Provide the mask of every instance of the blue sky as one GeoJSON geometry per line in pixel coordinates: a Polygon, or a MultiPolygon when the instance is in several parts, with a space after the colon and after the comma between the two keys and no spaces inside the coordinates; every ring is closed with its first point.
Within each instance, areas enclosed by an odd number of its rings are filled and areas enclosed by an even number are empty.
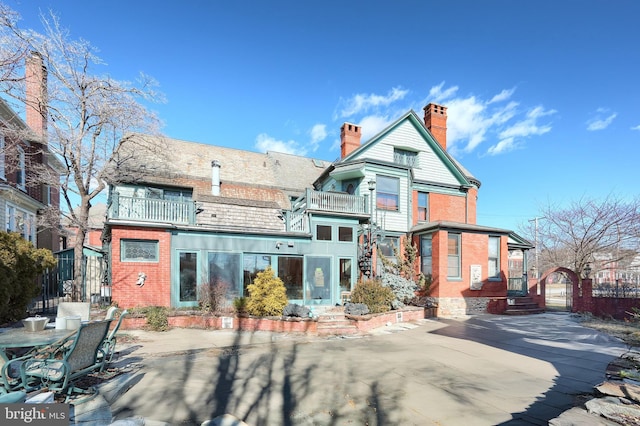
{"type": "Polygon", "coordinates": [[[170,137],[255,151],[278,150],[333,161],[339,157],[339,127],[346,121],[362,125],[364,141],[411,108],[422,116],[422,107],[433,101],[448,107],[448,150],[482,182],[478,203],[478,224],[513,229],[540,215],[540,208],[550,203],[559,206],[584,197],[635,197],[640,145],[640,2],[632,0],[450,1],[178,1],[168,2],[148,1],[4,0],[23,16],[21,26],[41,30],[37,14],[53,9],[74,38],[82,37],[97,47],[108,66],[103,71],[120,80],[133,80],[141,71],[157,78],[167,103],[152,106],[165,123],[164,132],[170,137]]]}

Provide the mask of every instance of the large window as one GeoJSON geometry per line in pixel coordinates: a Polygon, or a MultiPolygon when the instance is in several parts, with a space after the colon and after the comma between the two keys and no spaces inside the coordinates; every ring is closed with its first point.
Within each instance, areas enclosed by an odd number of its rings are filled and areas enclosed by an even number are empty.
{"type": "Polygon", "coordinates": [[[135,240],[121,239],[121,261],[126,262],[159,262],[159,242],[156,240],[135,240]]]}
{"type": "Polygon", "coordinates": [[[179,283],[180,287],[179,296],[181,302],[192,302],[197,301],[197,253],[193,252],[185,252],[180,253],[179,264],[179,283]]]}
{"type": "Polygon", "coordinates": [[[385,176],[377,176],[376,183],[376,206],[378,209],[391,210],[399,210],[399,179],[385,176]]]}
{"type": "Polygon", "coordinates": [[[499,279],[500,277],[500,237],[492,236],[489,237],[488,256],[488,278],[499,279]]]}
{"type": "Polygon", "coordinates": [[[303,257],[282,256],[278,256],[278,276],[283,282],[287,291],[287,298],[291,300],[292,299],[303,300],[303,257]]]}
{"type": "Polygon", "coordinates": [[[418,204],[417,209],[418,217],[418,221],[428,221],[428,194],[424,192],[418,192],[418,204]]]}
{"type": "Polygon", "coordinates": [[[450,279],[461,279],[461,234],[448,233],[448,262],[447,277],[450,279]]]}
{"type": "Polygon", "coordinates": [[[421,237],[420,243],[421,269],[421,273],[425,275],[432,275],[432,235],[426,235],[421,237]]]}
{"type": "Polygon", "coordinates": [[[243,292],[244,296],[248,296],[247,286],[254,283],[258,273],[264,271],[267,267],[271,266],[271,256],[262,254],[245,254],[243,258],[243,292]]]}
{"type": "Polygon", "coordinates": [[[395,148],[394,151],[394,163],[411,167],[416,167],[417,165],[418,153],[413,151],[406,150],[395,148]]]}
{"type": "Polygon", "coordinates": [[[224,290],[230,300],[236,297],[242,288],[241,263],[241,253],[209,252],[208,256],[209,284],[213,285],[224,290]]]}

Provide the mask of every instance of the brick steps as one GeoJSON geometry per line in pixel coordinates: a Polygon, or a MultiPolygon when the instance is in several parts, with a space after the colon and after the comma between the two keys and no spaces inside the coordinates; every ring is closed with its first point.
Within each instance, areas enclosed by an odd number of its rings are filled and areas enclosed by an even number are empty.
{"type": "Polygon", "coordinates": [[[331,312],[319,315],[317,323],[317,331],[318,335],[328,336],[329,335],[351,335],[358,334],[358,329],[351,320],[347,319],[344,314],[331,312]]]}
{"type": "Polygon", "coordinates": [[[507,301],[513,301],[510,303],[508,302],[507,308],[504,313],[506,315],[525,315],[536,314],[545,312],[545,310],[538,305],[531,297],[527,296],[519,297],[508,298],[507,301]]]}

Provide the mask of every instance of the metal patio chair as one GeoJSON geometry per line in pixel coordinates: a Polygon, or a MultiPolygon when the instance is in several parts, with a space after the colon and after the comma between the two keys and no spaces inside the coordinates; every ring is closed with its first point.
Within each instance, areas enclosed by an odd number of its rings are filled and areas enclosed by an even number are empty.
{"type": "Polygon", "coordinates": [[[120,316],[116,325],[108,334],[104,341],[102,348],[106,361],[102,368],[108,363],[110,363],[115,352],[116,340],[116,334],[118,331],[124,318],[128,315],[128,310],[124,309],[120,314],[120,316]]]}
{"type": "Polygon", "coordinates": [[[87,393],[87,391],[74,386],[75,382],[93,372],[102,370],[106,359],[102,347],[108,332],[111,320],[104,320],[85,323],[82,323],[75,334],[65,343],[66,347],[63,351],[58,351],[57,356],[42,359],[32,358],[23,361],[20,367],[22,384],[27,391],[38,389],[46,387],[51,391],[58,393],[66,393],[68,398],[73,392],[87,393]]]}

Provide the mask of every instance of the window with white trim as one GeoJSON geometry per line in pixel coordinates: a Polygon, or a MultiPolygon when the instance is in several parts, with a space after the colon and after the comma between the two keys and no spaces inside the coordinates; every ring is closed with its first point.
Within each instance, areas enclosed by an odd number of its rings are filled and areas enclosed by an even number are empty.
{"type": "Polygon", "coordinates": [[[428,194],[425,192],[418,192],[417,199],[418,197],[417,215],[418,213],[418,221],[428,221],[428,194]]]}
{"type": "Polygon", "coordinates": [[[6,146],[4,134],[3,135],[0,131],[0,178],[2,179],[6,179],[6,174],[5,176],[6,170],[6,165],[5,167],[6,161],[6,156],[5,154],[6,146]]]}
{"type": "Polygon", "coordinates": [[[35,214],[32,213],[15,206],[7,203],[5,219],[6,219],[6,224],[5,229],[9,232],[18,232],[26,240],[35,243],[36,239],[36,221],[35,214]]]}
{"type": "Polygon", "coordinates": [[[500,236],[489,236],[488,255],[488,278],[493,279],[499,279],[500,277],[500,236]]]}
{"type": "Polygon", "coordinates": [[[376,176],[376,207],[379,209],[399,211],[399,179],[397,178],[385,176],[376,176]]]}
{"type": "Polygon", "coordinates": [[[414,151],[407,150],[396,148],[394,148],[394,163],[411,167],[417,167],[418,163],[418,153],[414,151]]]}
{"type": "Polygon", "coordinates": [[[19,189],[26,190],[26,170],[25,153],[23,147],[17,146],[18,156],[18,168],[16,172],[16,183],[19,189]]]}
{"type": "Polygon", "coordinates": [[[449,233],[448,238],[447,279],[461,279],[461,234],[449,233]]]}

